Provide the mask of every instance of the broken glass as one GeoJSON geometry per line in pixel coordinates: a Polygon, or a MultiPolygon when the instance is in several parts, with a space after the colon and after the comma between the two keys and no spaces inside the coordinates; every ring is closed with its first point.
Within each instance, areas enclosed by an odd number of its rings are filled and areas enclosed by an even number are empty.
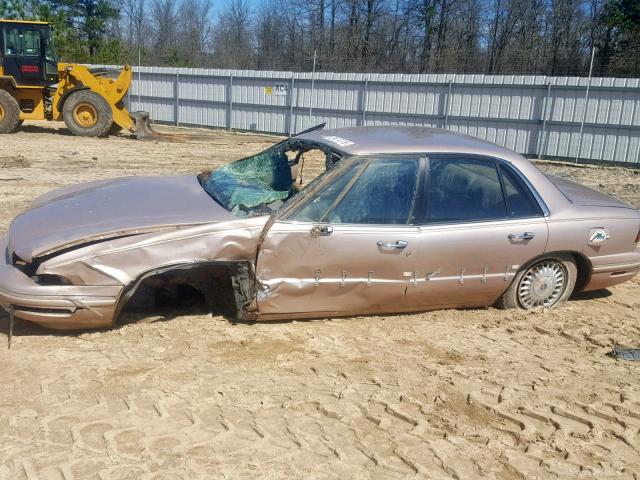
{"type": "Polygon", "coordinates": [[[272,205],[279,205],[293,194],[292,186],[293,180],[286,152],[288,148],[288,144],[278,144],[257,155],[224,165],[209,173],[201,174],[200,180],[203,187],[215,200],[237,216],[245,217],[269,213],[272,205]]]}

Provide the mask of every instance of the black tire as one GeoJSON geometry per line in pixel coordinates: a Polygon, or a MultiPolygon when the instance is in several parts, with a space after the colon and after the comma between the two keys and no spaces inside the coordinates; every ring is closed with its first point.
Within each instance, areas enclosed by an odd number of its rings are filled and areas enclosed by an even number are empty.
{"type": "Polygon", "coordinates": [[[577,268],[573,255],[560,253],[550,255],[537,259],[522,267],[507,290],[496,304],[501,308],[516,308],[526,310],[532,310],[544,308],[554,309],[564,304],[573,292],[577,277],[577,268]],[[539,291],[534,291],[532,280],[537,275],[539,291]],[[559,285],[557,279],[561,274],[564,278],[563,285],[559,285]],[[548,300],[542,300],[545,294],[551,295],[548,300]],[[545,270],[550,273],[546,276],[543,274],[545,270]],[[548,293],[543,291],[549,287],[548,293]],[[555,289],[560,289],[556,294],[555,289]]]}
{"type": "Polygon", "coordinates": [[[87,90],[83,90],[72,93],[65,102],[63,108],[63,118],[68,129],[74,134],[79,136],[94,137],[103,137],[108,135],[113,123],[113,116],[111,108],[105,99],[97,93],[87,90]]]}
{"type": "Polygon", "coordinates": [[[10,93],[5,90],[0,90],[0,134],[10,133],[16,130],[20,121],[20,110],[18,102],[10,93]]]}

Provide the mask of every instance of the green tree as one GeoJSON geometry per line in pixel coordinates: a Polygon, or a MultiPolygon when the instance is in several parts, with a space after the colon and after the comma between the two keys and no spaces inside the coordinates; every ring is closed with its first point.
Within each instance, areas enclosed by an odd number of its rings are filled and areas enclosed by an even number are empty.
{"type": "Polygon", "coordinates": [[[106,53],[101,50],[107,50],[112,54],[123,49],[109,34],[109,24],[119,18],[119,12],[113,0],[43,0],[40,10],[41,17],[53,23],[56,30],[56,38],[61,56],[78,61],[93,61],[106,53]]]}
{"type": "Polygon", "coordinates": [[[25,9],[25,2],[22,0],[0,0],[0,18],[9,19],[24,19],[26,14],[25,9]]]}
{"type": "Polygon", "coordinates": [[[611,50],[612,54],[609,60],[611,69],[618,74],[640,76],[640,0],[610,0],[606,5],[604,10],[603,21],[607,28],[604,46],[606,50],[611,50]]]}

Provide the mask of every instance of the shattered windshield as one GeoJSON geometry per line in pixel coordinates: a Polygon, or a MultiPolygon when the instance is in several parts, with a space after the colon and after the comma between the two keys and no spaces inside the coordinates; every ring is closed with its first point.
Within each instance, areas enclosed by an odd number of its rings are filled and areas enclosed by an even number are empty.
{"type": "Polygon", "coordinates": [[[238,217],[247,217],[272,213],[286,200],[294,194],[292,173],[286,153],[290,145],[286,142],[275,145],[257,155],[224,165],[211,172],[206,172],[200,175],[200,182],[207,193],[224,207],[238,217]]]}

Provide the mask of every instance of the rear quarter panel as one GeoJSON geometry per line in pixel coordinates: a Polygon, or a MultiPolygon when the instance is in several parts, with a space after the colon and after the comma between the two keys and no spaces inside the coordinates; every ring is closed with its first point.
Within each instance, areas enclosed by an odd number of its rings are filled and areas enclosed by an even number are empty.
{"type": "Polygon", "coordinates": [[[638,273],[638,268],[626,268],[624,264],[631,265],[640,260],[640,252],[635,241],[640,225],[640,212],[631,208],[572,206],[563,211],[552,214],[548,219],[549,231],[548,252],[568,251],[581,253],[588,259],[591,266],[590,277],[583,290],[591,290],[608,287],[629,280],[638,273]],[[596,229],[607,230],[609,238],[599,245],[589,245],[590,234],[596,229]]]}

